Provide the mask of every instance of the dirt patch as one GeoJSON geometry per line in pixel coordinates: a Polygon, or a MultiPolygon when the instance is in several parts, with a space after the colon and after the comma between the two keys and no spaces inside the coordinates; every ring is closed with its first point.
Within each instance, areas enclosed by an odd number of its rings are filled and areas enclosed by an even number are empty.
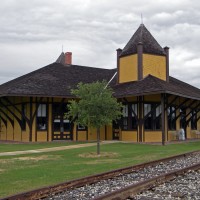
{"type": "Polygon", "coordinates": [[[5,170],[6,169],[0,169],[0,173],[3,173],[5,170]]]}
{"type": "Polygon", "coordinates": [[[85,162],[85,164],[92,165],[100,164],[104,164],[109,163],[107,164],[112,163],[120,162],[120,160],[118,159],[99,159],[101,160],[96,160],[85,162]]]}
{"type": "Polygon", "coordinates": [[[61,156],[59,155],[42,155],[40,156],[31,156],[21,157],[9,159],[1,159],[0,162],[2,164],[7,164],[14,163],[16,161],[32,161],[36,162],[44,160],[57,160],[61,158],[61,156]]]}
{"type": "Polygon", "coordinates": [[[26,161],[34,161],[49,160],[58,160],[61,156],[42,155],[43,156],[29,157],[25,157],[13,158],[13,160],[26,161]]]}
{"type": "Polygon", "coordinates": [[[89,152],[91,153],[86,153],[80,154],[77,156],[84,158],[115,158],[119,156],[119,154],[114,152],[101,152],[99,155],[95,152],[89,152]]]}

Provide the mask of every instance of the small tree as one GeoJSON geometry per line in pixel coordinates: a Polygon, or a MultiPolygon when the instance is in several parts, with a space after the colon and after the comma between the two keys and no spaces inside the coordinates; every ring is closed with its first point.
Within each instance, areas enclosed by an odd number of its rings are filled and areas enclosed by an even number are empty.
{"type": "Polygon", "coordinates": [[[70,92],[74,95],[80,100],[78,101],[72,100],[68,106],[69,111],[68,113],[68,117],[72,117],[75,121],[77,123],[84,126],[92,127],[97,129],[97,154],[100,154],[100,129],[101,127],[112,123],[113,120],[115,120],[119,119],[122,114],[121,112],[122,104],[117,102],[117,99],[112,96],[113,92],[111,88],[107,86],[105,81],[101,82],[96,82],[88,84],[79,83],[77,87],[77,89],[74,89],[70,92]]]}

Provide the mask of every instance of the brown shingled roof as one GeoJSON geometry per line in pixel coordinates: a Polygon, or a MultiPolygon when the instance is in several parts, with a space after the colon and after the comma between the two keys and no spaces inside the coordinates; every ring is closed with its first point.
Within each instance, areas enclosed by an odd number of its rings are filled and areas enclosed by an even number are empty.
{"type": "Polygon", "coordinates": [[[104,69],[74,65],[65,65],[65,66],[60,63],[53,63],[49,65],[8,82],[1,85],[0,88],[0,96],[34,96],[55,97],[53,96],[62,97],[72,97],[71,93],[71,89],[76,87],[79,82],[90,83],[98,80],[102,82],[104,80],[109,81],[110,79],[116,71],[116,69],[104,69]]]}
{"type": "Polygon", "coordinates": [[[147,29],[144,25],[145,24],[141,24],[137,30],[126,45],[122,51],[123,52],[119,55],[122,56],[124,56],[137,53],[137,46],[140,41],[143,45],[143,52],[145,53],[161,55],[166,55],[164,50],[155,39],[147,29]]]}
{"type": "MultiPolygon", "coordinates": [[[[2,84],[0,87],[0,96],[31,96],[54,97],[66,97],[70,98],[74,96],[71,95],[71,89],[75,88],[79,82],[88,83],[105,80],[109,81],[116,71],[116,69],[104,69],[74,65],[63,65],[59,63],[52,63],[52,64],[15,79],[6,83],[2,84]]],[[[200,89],[199,89],[172,77],[169,78],[169,82],[164,81],[151,75],[149,75],[140,81],[134,81],[120,84],[116,84],[116,78],[111,81],[110,85],[114,90],[114,96],[117,98],[132,96],[136,96],[152,94],[165,93],[173,94],[194,99],[200,99],[200,89]]]]}
{"type": "Polygon", "coordinates": [[[196,99],[200,100],[200,89],[197,88],[179,80],[172,77],[169,77],[169,82],[164,81],[151,75],[148,75],[147,77],[140,81],[134,81],[126,83],[116,85],[113,87],[114,91],[114,96],[118,98],[133,96],[137,96],[144,95],[153,94],[164,93],[173,94],[189,98],[196,99]]]}

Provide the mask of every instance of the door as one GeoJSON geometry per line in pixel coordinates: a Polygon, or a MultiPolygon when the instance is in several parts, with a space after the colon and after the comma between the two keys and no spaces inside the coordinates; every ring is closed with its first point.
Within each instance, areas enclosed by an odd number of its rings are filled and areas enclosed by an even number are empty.
{"type": "Polygon", "coordinates": [[[55,140],[71,140],[73,139],[72,136],[73,127],[71,123],[70,124],[70,120],[65,118],[65,113],[67,113],[67,104],[65,103],[61,104],[57,103],[54,103],[52,107],[52,130],[53,128],[52,139],[55,140]]]}
{"type": "Polygon", "coordinates": [[[120,134],[119,123],[114,121],[113,122],[112,126],[113,128],[113,140],[119,140],[119,132],[120,134]]]}

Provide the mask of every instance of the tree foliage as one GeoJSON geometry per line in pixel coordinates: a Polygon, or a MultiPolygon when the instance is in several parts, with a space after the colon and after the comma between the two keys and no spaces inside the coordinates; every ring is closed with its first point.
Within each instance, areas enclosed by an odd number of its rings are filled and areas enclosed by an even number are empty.
{"type": "Polygon", "coordinates": [[[77,89],[74,89],[70,92],[78,98],[78,100],[72,100],[68,106],[69,111],[67,115],[71,117],[76,120],[74,121],[84,126],[87,126],[97,128],[110,124],[112,124],[112,121],[117,119],[121,117],[121,112],[122,104],[118,102],[117,103],[117,99],[113,97],[113,92],[111,88],[106,86],[107,83],[105,81],[101,82],[97,82],[85,84],[81,83],[78,84],[77,89]]]}

